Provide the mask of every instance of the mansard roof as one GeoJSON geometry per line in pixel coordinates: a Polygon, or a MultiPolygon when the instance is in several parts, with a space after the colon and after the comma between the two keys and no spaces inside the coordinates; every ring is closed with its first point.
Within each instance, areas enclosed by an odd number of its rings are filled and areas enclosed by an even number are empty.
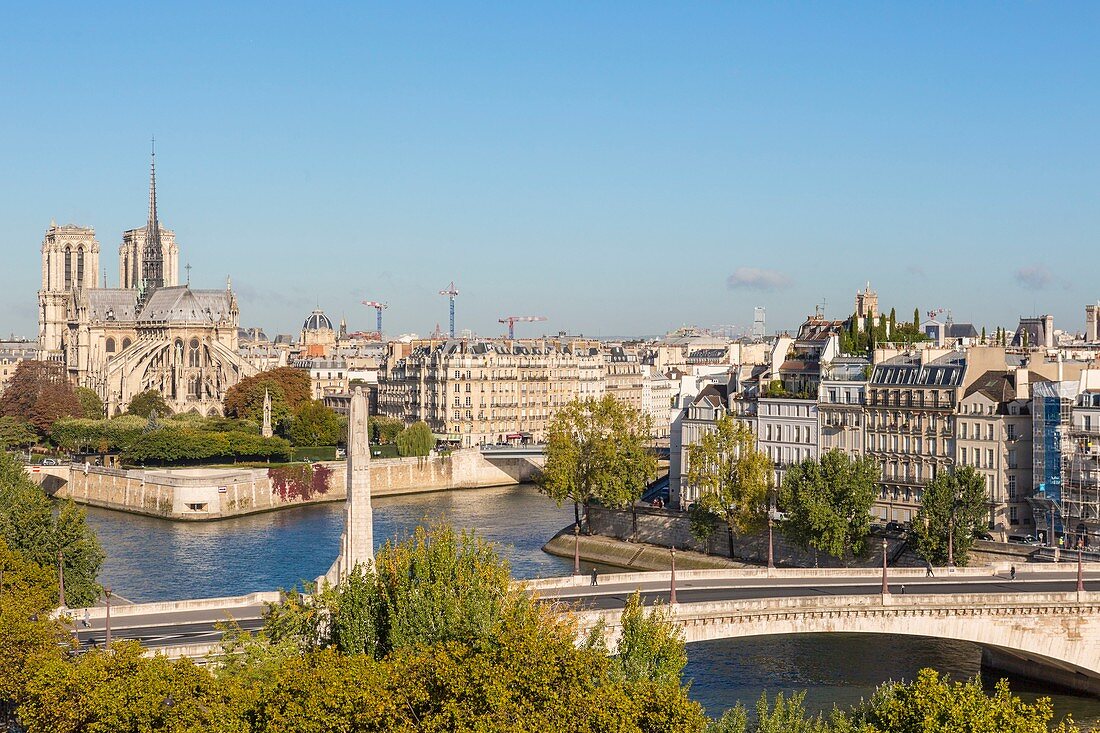
{"type": "Polygon", "coordinates": [[[192,290],[188,285],[158,288],[151,293],[138,318],[142,322],[156,322],[190,324],[195,323],[214,323],[224,321],[230,318],[233,304],[232,294],[226,290],[192,290]]]}
{"type": "Polygon", "coordinates": [[[966,367],[965,355],[959,354],[949,354],[932,361],[922,364],[918,357],[907,355],[899,356],[876,365],[872,375],[871,384],[875,386],[896,386],[957,387],[962,385],[966,367]]]}

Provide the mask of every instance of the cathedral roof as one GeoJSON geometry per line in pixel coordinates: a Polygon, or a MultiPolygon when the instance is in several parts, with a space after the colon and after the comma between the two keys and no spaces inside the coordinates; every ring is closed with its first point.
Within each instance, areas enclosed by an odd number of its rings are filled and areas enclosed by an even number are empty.
{"type": "Polygon", "coordinates": [[[84,291],[87,297],[89,321],[118,321],[131,322],[135,320],[136,295],[135,291],[128,289],[91,288],[84,291]]]}
{"type": "Polygon", "coordinates": [[[213,323],[226,320],[230,317],[232,309],[232,294],[226,290],[192,290],[188,285],[158,288],[150,294],[139,316],[139,321],[148,322],[191,323],[213,323]]]}

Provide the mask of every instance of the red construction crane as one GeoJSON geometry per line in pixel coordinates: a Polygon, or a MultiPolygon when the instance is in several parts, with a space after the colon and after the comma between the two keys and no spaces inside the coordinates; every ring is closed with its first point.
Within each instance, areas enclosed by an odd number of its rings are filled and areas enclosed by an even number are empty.
{"type": "Polygon", "coordinates": [[[363,300],[361,303],[366,306],[376,309],[376,317],[377,331],[380,338],[382,333],[382,311],[388,307],[388,304],[376,301],[363,300]]]}
{"type": "Polygon", "coordinates": [[[528,323],[529,322],[539,322],[546,321],[548,318],[541,316],[508,316],[497,320],[502,324],[507,324],[508,328],[508,339],[514,339],[514,327],[515,323],[520,322],[528,323]]]}

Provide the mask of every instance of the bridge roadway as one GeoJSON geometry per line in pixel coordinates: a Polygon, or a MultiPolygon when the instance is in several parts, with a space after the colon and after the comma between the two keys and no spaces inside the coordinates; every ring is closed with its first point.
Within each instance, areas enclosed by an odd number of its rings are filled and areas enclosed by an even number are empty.
{"type": "MultiPolygon", "coordinates": [[[[278,593],[258,593],[242,597],[145,604],[112,607],[112,639],[137,639],[150,649],[162,649],[172,656],[191,655],[185,648],[194,646],[194,654],[206,653],[223,635],[216,625],[231,619],[244,630],[260,629],[266,603],[279,599],[278,593]]],[[[804,570],[808,575],[796,575],[799,571],[725,571],[690,571],[677,573],[677,604],[681,609],[693,604],[771,599],[866,597],[881,594],[881,575],[867,570],[804,570]]],[[[890,590],[895,601],[919,602],[917,597],[972,595],[976,601],[983,596],[1014,596],[1024,603],[1031,594],[1070,593],[1076,589],[1076,571],[1068,566],[1023,566],[1012,581],[1004,568],[960,569],[953,574],[937,568],[935,578],[924,577],[924,570],[904,569],[890,571],[890,590]]],[[[605,575],[598,586],[591,586],[589,575],[528,581],[528,587],[546,601],[565,604],[580,613],[619,610],[636,589],[648,605],[657,600],[668,603],[670,592],[669,572],[605,575]]],[[[105,635],[105,608],[71,610],[75,635],[83,645],[101,645],[105,635]]],[[[1095,572],[1086,575],[1086,591],[1100,591],[1100,580],[1089,579],[1095,572]]]]}

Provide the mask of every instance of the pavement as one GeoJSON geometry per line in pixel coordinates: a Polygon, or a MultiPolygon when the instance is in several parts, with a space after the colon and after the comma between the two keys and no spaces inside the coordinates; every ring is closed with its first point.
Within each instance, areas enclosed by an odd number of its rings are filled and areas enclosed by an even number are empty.
{"type": "MultiPolygon", "coordinates": [[[[232,607],[130,614],[113,618],[111,624],[112,639],[138,639],[148,648],[217,643],[223,633],[216,626],[231,619],[242,629],[253,630],[262,627],[265,604],[257,603],[232,607]]],[[[837,576],[800,579],[787,577],[717,578],[677,581],[677,600],[679,604],[720,601],[794,597],[878,595],[881,591],[881,577],[863,576],[837,576]]],[[[941,572],[937,577],[907,577],[888,583],[892,594],[922,595],[1036,593],[1071,592],[1076,591],[1076,571],[1031,573],[1021,569],[1013,581],[1005,574],[964,578],[941,572]]],[[[667,577],[651,581],[575,586],[541,591],[538,596],[547,601],[562,601],[576,608],[597,610],[621,608],[637,589],[647,605],[659,600],[668,603],[669,585],[667,577]]],[[[82,645],[103,645],[106,619],[91,619],[87,627],[75,611],[74,632],[82,645]]],[[[1100,580],[1086,577],[1086,591],[1100,591],[1100,580]]]]}

